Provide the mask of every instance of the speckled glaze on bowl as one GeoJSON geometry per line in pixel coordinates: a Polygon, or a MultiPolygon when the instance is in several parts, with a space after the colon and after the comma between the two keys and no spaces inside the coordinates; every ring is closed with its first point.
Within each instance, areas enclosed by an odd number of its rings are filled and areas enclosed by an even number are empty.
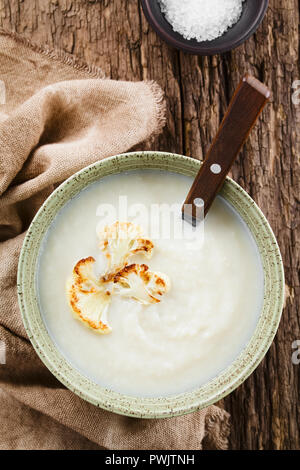
{"type": "Polygon", "coordinates": [[[184,156],[159,152],[140,152],[125,154],[105,159],[90,166],[75,174],[55,190],[38,212],[29,229],[22,248],[18,270],[18,291],[19,303],[27,333],[38,355],[51,372],[66,386],[84,399],[95,405],[119,414],[142,418],[162,418],[185,414],[198,410],[216,402],[239,386],[252,372],[263,358],[271,344],[278,327],[282,311],[284,294],[284,277],[282,261],[276,240],[268,223],[261,211],[245,191],[231,179],[227,179],[220,194],[235,207],[250,229],[259,249],[264,271],[264,301],[257,327],[249,343],[233,363],[213,380],[193,391],[173,396],[157,398],[141,398],[128,396],[103,388],[85,377],[69,364],[53,343],[44,324],[37,300],[36,271],[39,252],[42,241],[55,216],[68,200],[76,195],[88,185],[106,176],[126,171],[142,169],[157,169],[170,171],[193,177],[199,170],[200,162],[184,156]]]}

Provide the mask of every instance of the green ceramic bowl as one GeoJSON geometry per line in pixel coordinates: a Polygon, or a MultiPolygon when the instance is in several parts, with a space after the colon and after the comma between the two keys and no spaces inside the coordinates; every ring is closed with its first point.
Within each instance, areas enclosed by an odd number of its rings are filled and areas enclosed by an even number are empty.
{"type": "Polygon", "coordinates": [[[24,242],[20,257],[18,272],[18,290],[19,302],[26,330],[31,341],[40,358],[52,373],[68,388],[86,400],[100,407],[117,413],[140,418],[162,418],[185,414],[201,409],[216,402],[239,386],[253,371],[263,358],[271,344],[278,327],[282,311],[284,295],[284,275],[281,257],[275,237],[266,219],[255,203],[241,187],[229,178],[225,183],[221,193],[234,207],[245,221],[252,233],[260,252],[264,273],[264,302],[257,326],[251,340],[236,360],[219,375],[208,383],[193,391],[174,396],[155,398],[141,398],[126,396],[104,388],[85,377],[68,362],[58,350],[51,339],[45,326],[38,304],[36,282],[37,262],[42,241],[55,216],[69,199],[73,197],[88,185],[108,175],[139,169],[157,169],[170,171],[193,177],[199,170],[200,162],[184,156],[157,152],[141,152],[126,154],[108,158],[92,165],[75,174],[55,190],[41,208],[31,224],[24,242]]]}

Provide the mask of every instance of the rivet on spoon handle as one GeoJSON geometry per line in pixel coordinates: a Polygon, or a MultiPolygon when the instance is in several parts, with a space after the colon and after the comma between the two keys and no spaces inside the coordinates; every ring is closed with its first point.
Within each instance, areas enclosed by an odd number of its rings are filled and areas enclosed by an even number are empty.
{"type": "Polygon", "coordinates": [[[194,223],[201,217],[200,214],[205,216],[209,210],[236,158],[269,98],[272,94],[265,85],[252,76],[247,75],[241,81],[232,98],[227,111],[223,119],[217,134],[199,171],[189,192],[185,202],[182,208],[183,218],[194,223]]]}

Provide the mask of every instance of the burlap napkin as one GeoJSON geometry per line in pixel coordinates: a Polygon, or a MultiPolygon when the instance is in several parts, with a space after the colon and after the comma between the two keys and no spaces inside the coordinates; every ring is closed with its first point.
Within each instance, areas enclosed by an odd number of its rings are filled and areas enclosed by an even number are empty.
{"type": "Polygon", "coordinates": [[[6,363],[0,365],[0,449],[160,449],[201,449],[203,441],[208,448],[225,448],[227,444],[228,426],[228,414],[215,406],[188,416],[163,420],[140,420],[123,417],[101,410],[80,399],[58,382],[41,362],[28,341],[21,319],[16,296],[16,277],[18,258],[25,232],[37,209],[58,183],[86,165],[113,154],[122,153],[160,131],[164,123],[164,103],[161,90],[156,84],[148,82],[134,83],[118,82],[105,79],[99,69],[87,66],[70,57],[34,47],[21,39],[1,31],[0,36],[0,244],[0,337],[4,362],[3,348],[6,347],[6,363]]]}

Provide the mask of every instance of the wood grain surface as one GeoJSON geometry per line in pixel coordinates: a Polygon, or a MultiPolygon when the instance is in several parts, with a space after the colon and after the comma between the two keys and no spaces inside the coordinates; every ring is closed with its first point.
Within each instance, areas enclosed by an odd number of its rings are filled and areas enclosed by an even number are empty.
{"type": "Polygon", "coordinates": [[[257,33],[238,49],[224,55],[204,58],[182,54],[166,46],[149,27],[143,15],[138,0],[0,0],[0,24],[7,29],[20,33],[38,44],[47,44],[78,56],[88,62],[101,66],[107,75],[115,79],[130,80],[152,79],[157,81],[167,93],[168,121],[164,133],[153,143],[139,147],[171,151],[202,159],[215,135],[230,98],[242,75],[252,73],[273,91],[272,103],[267,106],[259,123],[253,131],[232,170],[232,176],[257,202],[267,217],[278,239],[285,265],[286,283],[286,305],[278,334],[263,362],[247,381],[221,403],[232,414],[232,431],[229,446],[234,449],[300,449],[300,423],[299,384],[300,366],[292,363],[292,343],[300,338],[299,287],[300,250],[299,215],[300,185],[299,157],[300,143],[299,131],[300,117],[300,104],[292,103],[293,81],[300,80],[299,61],[299,0],[271,0],[267,15],[257,33]]]}

